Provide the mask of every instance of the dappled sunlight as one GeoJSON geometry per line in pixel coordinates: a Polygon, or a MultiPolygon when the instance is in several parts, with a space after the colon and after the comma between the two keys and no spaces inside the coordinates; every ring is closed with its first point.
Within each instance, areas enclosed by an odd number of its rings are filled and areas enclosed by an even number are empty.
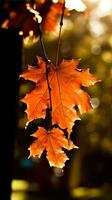
{"type": "Polygon", "coordinates": [[[35,193],[39,191],[39,185],[35,182],[30,182],[26,180],[16,179],[12,180],[11,186],[12,188],[11,200],[25,200],[30,199],[29,196],[29,192],[35,193]]]}
{"type": "Polygon", "coordinates": [[[98,37],[103,34],[105,33],[106,29],[106,25],[102,23],[98,20],[94,19],[96,20],[90,20],[90,30],[93,36],[98,37]]]}
{"type": "Polygon", "coordinates": [[[12,191],[38,191],[39,190],[39,186],[38,183],[34,182],[30,182],[26,180],[17,179],[17,181],[15,178],[13,181],[12,179],[11,188],[12,186],[12,191]]]}
{"type": "Polygon", "coordinates": [[[83,199],[91,199],[96,198],[94,199],[98,198],[96,199],[103,198],[103,191],[100,189],[93,188],[91,189],[83,187],[80,187],[75,189],[71,192],[71,196],[74,198],[83,199]]]}
{"type": "Polygon", "coordinates": [[[28,195],[22,192],[13,192],[11,195],[11,200],[27,200],[28,195]]]}
{"type": "Polygon", "coordinates": [[[86,7],[86,5],[82,2],[84,1],[78,0],[79,1],[69,0],[64,1],[66,2],[65,7],[66,5],[66,8],[70,9],[74,9],[79,12],[81,12],[85,11],[86,7]]]}

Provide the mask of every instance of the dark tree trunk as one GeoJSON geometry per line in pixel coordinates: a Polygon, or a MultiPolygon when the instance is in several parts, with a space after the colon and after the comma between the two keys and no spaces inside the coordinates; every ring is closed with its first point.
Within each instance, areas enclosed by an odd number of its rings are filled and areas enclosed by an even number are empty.
{"type": "Polygon", "coordinates": [[[18,31],[16,30],[5,30],[1,29],[0,32],[0,199],[3,200],[8,200],[10,199],[11,189],[11,181],[13,177],[13,169],[14,147],[14,143],[16,135],[17,125],[17,113],[18,91],[18,78],[21,68],[21,56],[22,42],[22,38],[18,35],[18,31]]]}

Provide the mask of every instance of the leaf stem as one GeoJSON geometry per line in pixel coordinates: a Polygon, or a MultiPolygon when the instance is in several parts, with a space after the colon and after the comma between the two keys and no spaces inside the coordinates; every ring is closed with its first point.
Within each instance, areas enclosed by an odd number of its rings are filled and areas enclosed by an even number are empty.
{"type": "Polygon", "coordinates": [[[49,109],[50,119],[50,124],[49,129],[51,129],[52,123],[52,102],[51,93],[51,89],[48,75],[49,71],[48,68],[49,60],[47,56],[44,44],[43,39],[42,33],[40,28],[40,24],[39,24],[37,19],[37,24],[39,36],[41,46],[44,59],[45,59],[46,71],[46,77],[48,88],[49,97],[50,103],[49,109]]]}
{"type": "Polygon", "coordinates": [[[39,25],[38,21],[37,19],[37,24],[39,37],[42,50],[43,56],[45,60],[45,62],[46,60],[48,64],[48,60],[49,60],[47,56],[44,44],[43,39],[42,32],[40,28],[40,23],[39,25]]]}
{"type": "Polygon", "coordinates": [[[64,0],[63,4],[62,13],[60,21],[59,35],[58,40],[58,44],[56,56],[56,67],[58,65],[59,61],[60,45],[61,43],[61,35],[63,23],[64,14],[65,6],[65,0],[64,0]]]}

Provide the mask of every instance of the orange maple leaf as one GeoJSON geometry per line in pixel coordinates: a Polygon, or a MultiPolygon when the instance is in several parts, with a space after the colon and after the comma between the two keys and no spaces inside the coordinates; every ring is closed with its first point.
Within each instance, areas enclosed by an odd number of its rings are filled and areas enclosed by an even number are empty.
{"type": "MultiPolygon", "coordinates": [[[[82,86],[84,87],[88,87],[96,83],[98,81],[90,74],[89,69],[83,70],[79,70],[77,66],[78,66],[79,62],[78,60],[73,59],[71,60],[63,60],[59,66],[56,66],[50,62],[48,64],[48,77],[50,85],[51,90],[52,108],[52,122],[53,124],[57,124],[63,129],[67,129],[68,133],[68,139],[71,131],[75,121],[80,119],[80,118],[77,111],[76,106],[78,107],[81,114],[87,111],[91,108],[90,99],[89,95],[84,91],[83,92],[82,86]]],[[[29,66],[26,72],[25,72],[20,76],[27,80],[30,80],[36,83],[36,84],[35,88],[26,95],[21,101],[27,104],[27,108],[28,122],[29,122],[35,119],[45,117],[46,115],[46,109],[50,107],[49,95],[48,91],[48,87],[46,79],[46,65],[45,61],[41,58],[39,58],[38,66],[34,68],[34,67],[29,66]]]]}
{"type": "Polygon", "coordinates": [[[61,149],[64,148],[70,150],[74,148],[76,148],[78,147],[74,145],[72,141],[69,141],[69,144],[68,141],[64,135],[64,132],[62,131],[58,128],[54,128],[50,131],[47,131],[43,128],[39,127],[39,129],[31,136],[35,136],[33,137],[38,138],[29,148],[30,152],[30,156],[36,157],[34,156],[40,157],[45,149],[47,151],[47,155],[46,156],[49,162],[50,166],[53,166],[59,168],[63,168],[65,164],[65,161],[69,159],[68,158],[64,151],[61,149]]]}

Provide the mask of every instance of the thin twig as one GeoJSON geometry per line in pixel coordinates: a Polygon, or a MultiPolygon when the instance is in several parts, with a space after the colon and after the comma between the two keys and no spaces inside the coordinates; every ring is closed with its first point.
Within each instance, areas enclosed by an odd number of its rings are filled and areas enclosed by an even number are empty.
{"type": "Polygon", "coordinates": [[[64,0],[63,5],[62,13],[60,21],[59,35],[58,40],[58,44],[56,58],[56,67],[58,65],[59,61],[60,45],[61,43],[61,35],[63,23],[64,14],[65,8],[65,0],[64,0]]]}
{"type": "Polygon", "coordinates": [[[49,72],[48,68],[49,60],[47,56],[44,44],[42,33],[40,26],[40,24],[38,20],[39,15],[37,11],[29,7],[27,9],[36,16],[34,18],[37,23],[38,32],[41,46],[43,55],[45,61],[46,73],[46,78],[48,89],[50,104],[49,108],[47,109],[49,109],[50,121],[49,130],[51,129],[52,123],[52,105],[51,90],[50,85],[49,78],[48,76],[49,72]]]}
{"type": "Polygon", "coordinates": [[[49,97],[50,103],[49,112],[50,110],[50,118],[51,122],[50,120],[50,125],[49,130],[51,128],[52,124],[52,104],[51,91],[49,79],[48,74],[49,73],[48,68],[49,60],[47,56],[44,44],[43,39],[42,33],[40,27],[40,25],[37,20],[38,31],[40,42],[42,50],[43,56],[45,60],[46,70],[46,77],[48,88],[49,97]]]}
{"type": "MultiPolygon", "coordinates": [[[[47,61],[48,62],[49,59],[48,59],[45,48],[43,40],[42,32],[40,28],[40,23],[39,25],[38,21],[37,19],[37,24],[39,37],[42,50],[43,56],[46,62],[47,61]]],[[[48,64],[49,63],[47,63],[47,64],[48,64]]]]}

